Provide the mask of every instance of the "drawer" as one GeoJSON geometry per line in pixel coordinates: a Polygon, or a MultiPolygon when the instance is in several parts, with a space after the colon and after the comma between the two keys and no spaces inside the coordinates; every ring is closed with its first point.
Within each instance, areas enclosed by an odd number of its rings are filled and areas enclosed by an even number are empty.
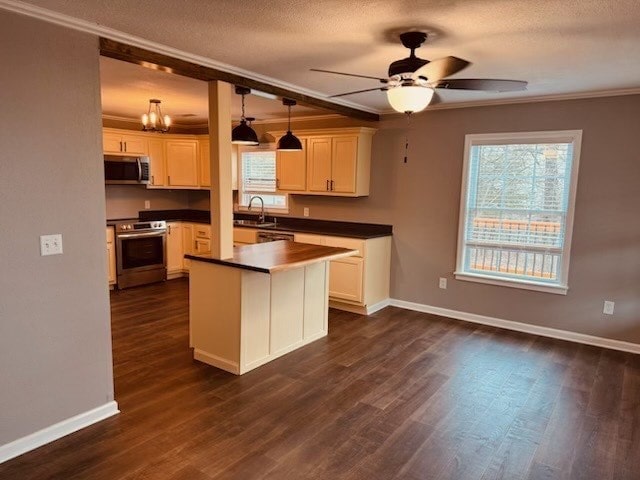
{"type": "Polygon", "coordinates": [[[238,228],[234,228],[233,233],[233,239],[234,243],[252,244],[257,242],[257,229],[238,228]]]}
{"type": "Polygon", "coordinates": [[[208,225],[194,224],[194,235],[196,238],[209,239],[211,238],[211,227],[208,225]]]}
{"type": "Polygon", "coordinates": [[[365,240],[341,237],[330,237],[325,237],[325,245],[335,247],[345,248],[353,250],[357,250],[357,252],[354,256],[360,257],[364,257],[365,247],[365,240]]]}
{"type": "Polygon", "coordinates": [[[106,230],[106,239],[107,243],[113,243],[114,241],[115,234],[114,233],[114,227],[107,227],[106,230]]]}
{"type": "Polygon", "coordinates": [[[325,239],[326,237],[318,235],[301,233],[294,233],[294,241],[300,243],[304,243],[318,245],[325,245],[325,239]]]}

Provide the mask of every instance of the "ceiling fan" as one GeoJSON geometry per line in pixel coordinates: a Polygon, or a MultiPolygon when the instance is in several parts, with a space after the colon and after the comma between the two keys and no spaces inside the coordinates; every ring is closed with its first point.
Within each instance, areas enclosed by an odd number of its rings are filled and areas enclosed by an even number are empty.
{"type": "Polygon", "coordinates": [[[415,50],[425,42],[428,36],[426,32],[413,31],[400,34],[400,39],[403,45],[411,51],[409,57],[392,62],[388,69],[388,78],[384,78],[318,69],[310,69],[312,71],[377,80],[385,86],[348,92],[330,96],[332,98],[378,90],[387,92],[387,97],[390,104],[396,111],[409,114],[421,111],[429,105],[442,101],[434,89],[476,90],[497,92],[520,91],[526,89],[527,82],[514,80],[482,79],[449,79],[445,78],[461,71],[471,63],[455,56],[449,56],[431,61],[419,58],[415,54],[415,50]]]}

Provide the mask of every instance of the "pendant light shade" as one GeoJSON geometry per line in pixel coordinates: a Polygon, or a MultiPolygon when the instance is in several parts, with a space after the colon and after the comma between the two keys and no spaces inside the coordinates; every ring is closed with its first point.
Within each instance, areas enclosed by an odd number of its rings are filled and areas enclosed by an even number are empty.
{"type": "Polygon", "coordinates": [[[429,104],[434,94],[434,89],[427,87],[414,85],[410,86],[405,85],[387,89],[387,97],[389,102],[393,109],[401,113],[413,113],[423,111],[429,104]]]}
{"type": "Polygon", "coordinates": [[[259,145],[259,141],[256,132],[247,124],[247,120],[243,118],[241,121],[241,123],[232,130],[232,143],[242,145],[259,145]]]}
{"type": "Polygon", "coordinates": [[[291,132],[291,106],[295,106],[297,101],[285,98],[283,100],[283,105],[288,106],[288,126],[287,133],[278,141],[277,150],[282,151],[299,151],[303,150],[301,141],[291,132]]]}
{"type": "Polygon", "coordinates": [[[245,106],[244,102],[245,96],[251,92],[249,88],[236,86],[235,90],[236,94],[242,95],[242,112],[240,124],[232,130],[232,144],[256,146],[260,144],[256,133],[247,123],[254,119],[245,117],[245,106]]]}

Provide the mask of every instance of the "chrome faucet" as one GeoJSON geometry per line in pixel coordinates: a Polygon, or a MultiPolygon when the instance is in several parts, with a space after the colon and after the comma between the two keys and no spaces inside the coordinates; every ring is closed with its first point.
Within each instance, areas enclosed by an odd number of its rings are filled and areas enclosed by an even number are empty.
{"type": "Polygon", "coordinates": [[[261,212],[259,216],[259,223],[265,223],[264,200],[259,196],[252,196],[249,201],[248,208],[249,211],[251,211],[253,199],[259,199],[261,203],[261,212]]]}

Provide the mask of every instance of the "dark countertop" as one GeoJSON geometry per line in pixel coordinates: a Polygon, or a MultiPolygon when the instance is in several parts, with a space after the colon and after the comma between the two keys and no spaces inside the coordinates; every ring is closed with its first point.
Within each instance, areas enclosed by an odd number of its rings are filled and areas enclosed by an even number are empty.
{"type": "MultiPolygon", "coordinates": [[[[235,228],[246,228],[262,230],[325,235],[364,239],[388,236],[392,235],[392,225],[322,220],[283,216],[274,216],[267,215],[265,221],[272,222],[277,219],[277,226],[234,225],[235,228]]],[[[164,220],[169,221],[185,221],[210,224],[210,212],[205,210],[197,210],[181,209],[179,210],[144,210],[139,212],[140,221],[164,220]]],[[[258,217],[253,214],[236,212],[233,219],[247,219],[254,220],[258,217]]]]}
{"type": "Polygon", "coordinates": [[[265,273],[269,273],[303,267],[317,262],[328,261],[353,255],[358,251],[336,247],[331,247],[291,242],[282,240],[278,241],[234,247],[232,259],[217,259],[208,254],[199,255],[187,254],[185,258],[198,261],[265,273]]]}

